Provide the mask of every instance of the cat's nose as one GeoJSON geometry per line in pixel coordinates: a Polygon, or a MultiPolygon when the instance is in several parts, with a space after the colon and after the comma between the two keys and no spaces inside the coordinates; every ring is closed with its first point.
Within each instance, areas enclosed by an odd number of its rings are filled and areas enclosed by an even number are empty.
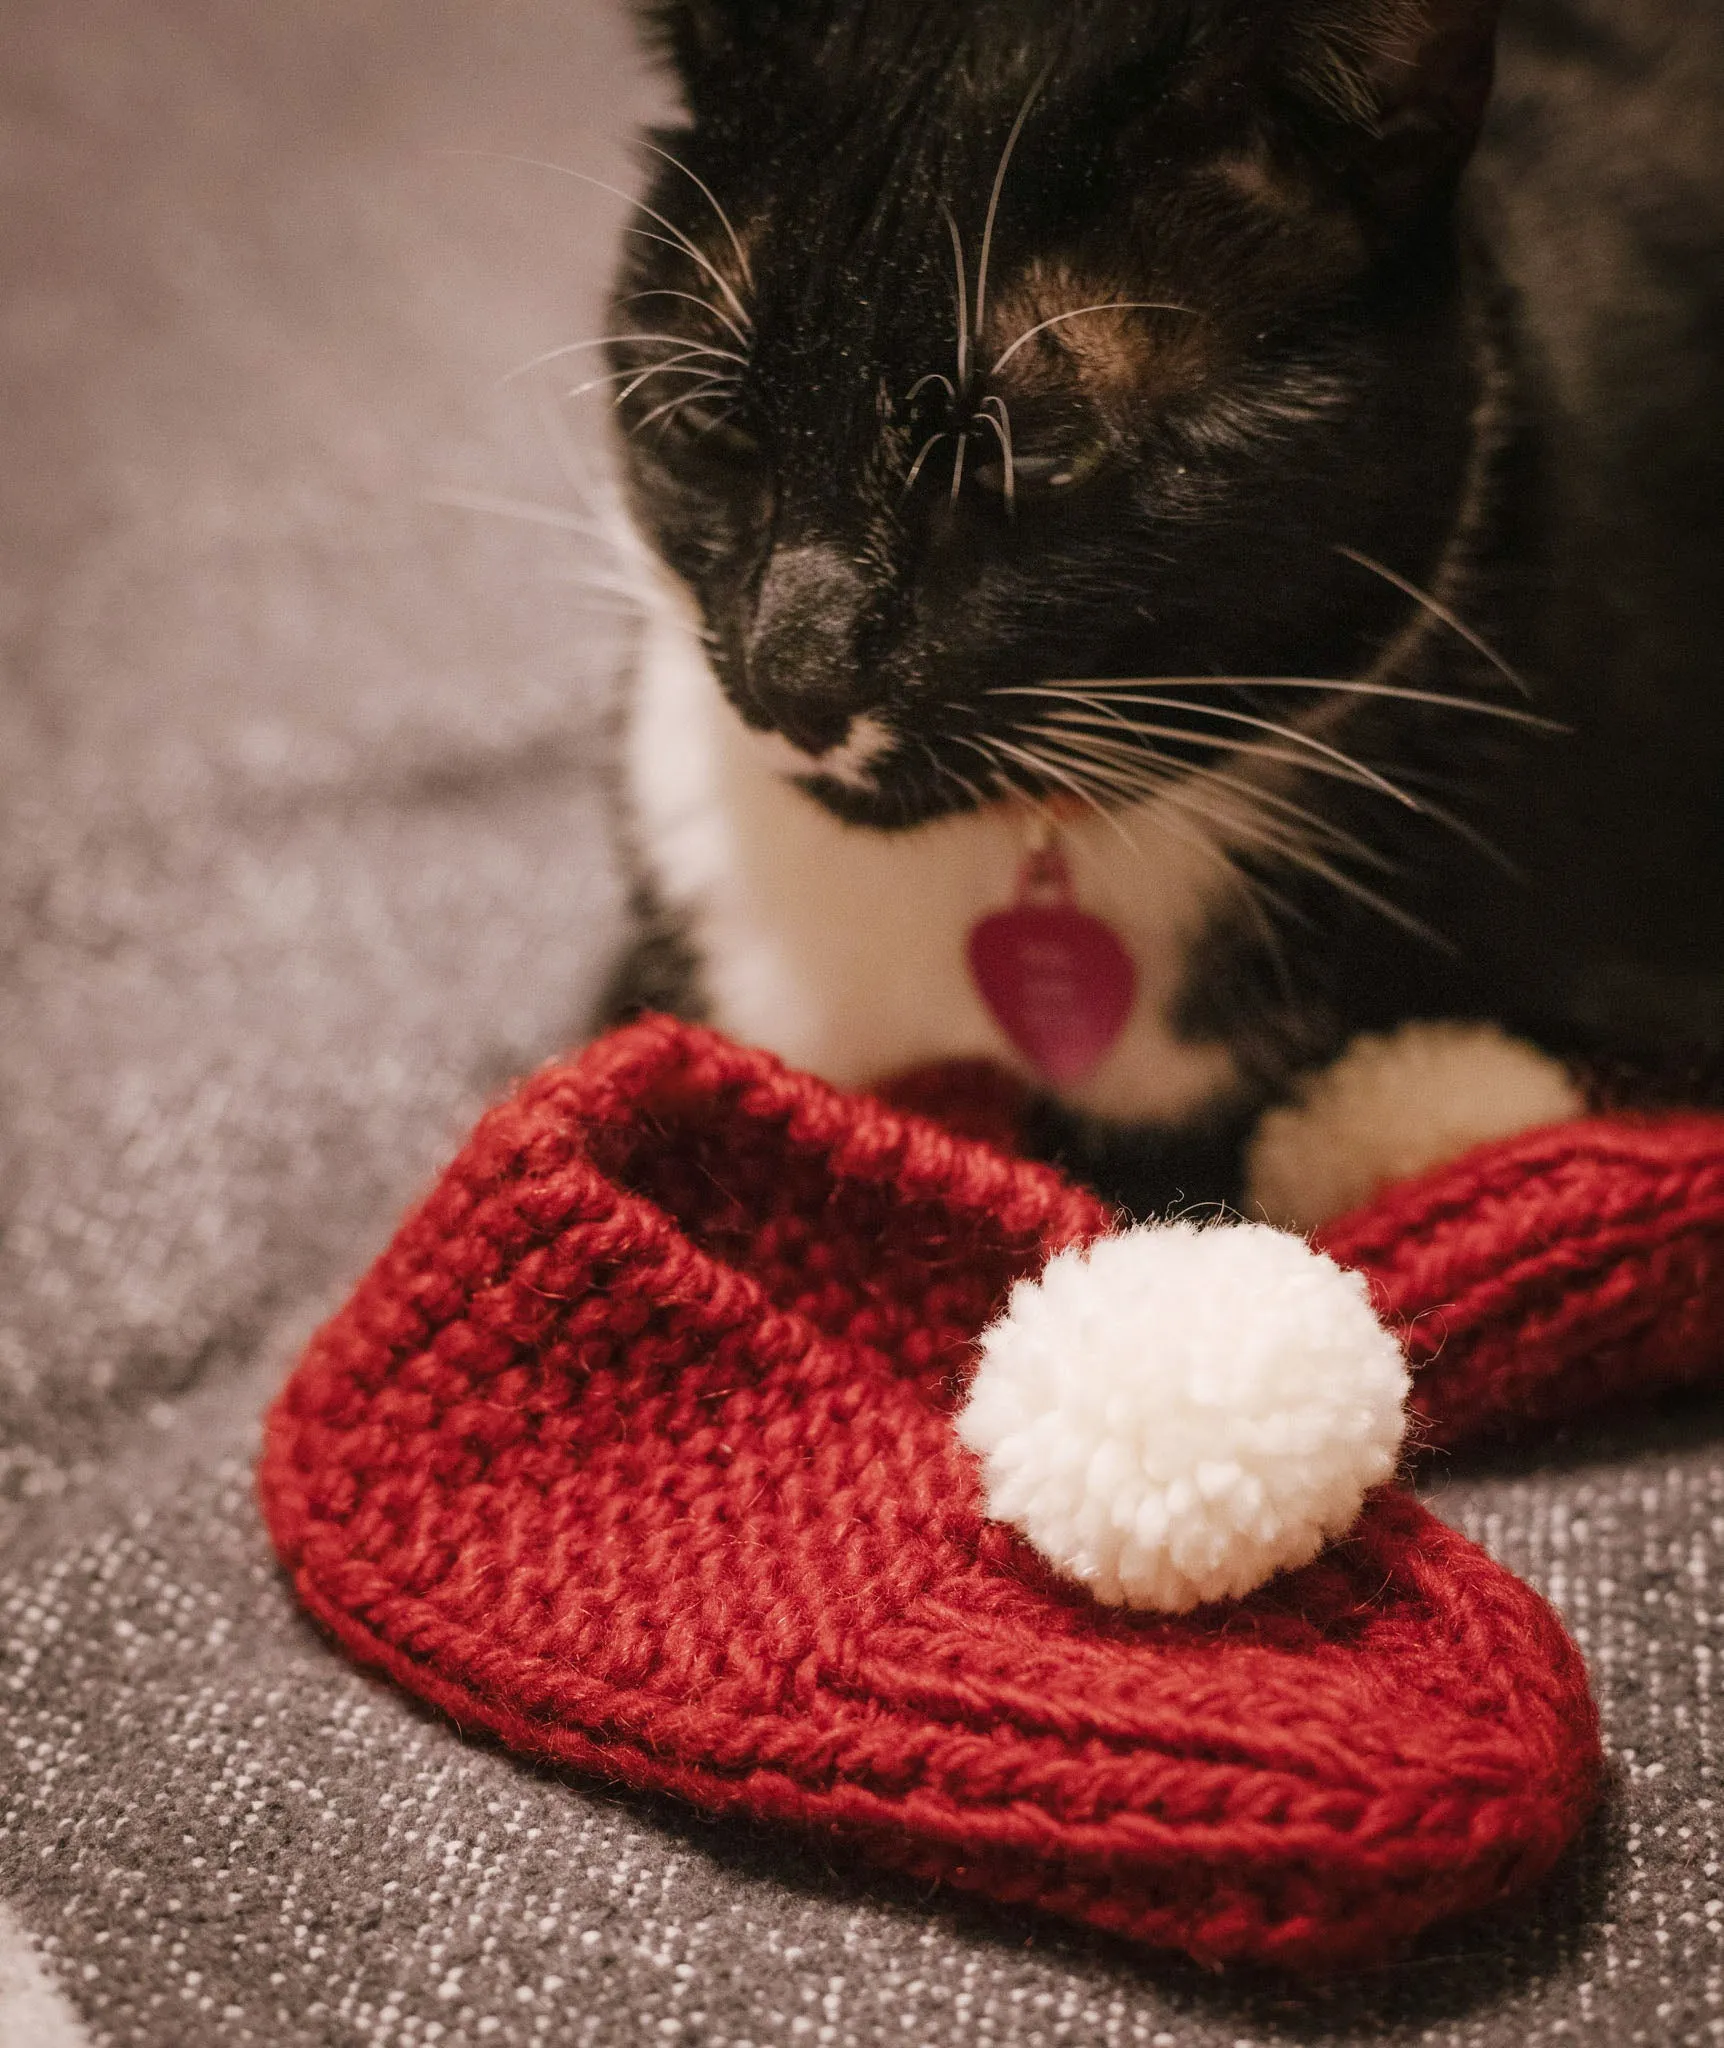
{"type": "Polygon", "coordinates": [[[821,545],[799,545],[774,554],[763,579],[746,648],[745,713],[755,722],[775,730],[810,755],[819,755],[843,743],[861,704],[858,687],[854,629],[864,587],[856,570],[834,549],[821,545]]]}

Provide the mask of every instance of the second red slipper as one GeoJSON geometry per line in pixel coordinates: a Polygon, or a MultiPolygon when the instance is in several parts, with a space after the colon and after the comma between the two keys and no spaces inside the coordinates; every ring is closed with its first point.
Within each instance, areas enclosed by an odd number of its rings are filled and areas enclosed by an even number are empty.
{"type": "Polygon", "coordinates": [[[1319,1240],[1337,1262],[1369,1273],[1379,1310],[1404,1330],[1424,1442],[1449,1446],[1724,1375],[1724,1117],[1711,1113],[1591,1118],[1542,1128],[1480,1146],[1460,1159],[1381,1191],[1368,1205],[1323,1227],[1319,1240]]]}

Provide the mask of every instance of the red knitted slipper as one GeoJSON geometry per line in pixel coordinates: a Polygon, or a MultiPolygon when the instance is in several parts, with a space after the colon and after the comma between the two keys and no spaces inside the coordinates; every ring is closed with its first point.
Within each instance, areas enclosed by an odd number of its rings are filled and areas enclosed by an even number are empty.
{"type": "Polygon", "coordinates": [[[976,1469],[949,1424],[980,1332],[1016,1278],[1110,1225],[1106,1211],[1055,1175],[664,1020],[650,1020],[539,1076],[492,1114],[301,1364],[270,1416],[260,1482],[267,1520],[305,1603],[349,1650],[427,1700],[520,1750],[704,1806],[822,1828],[892,1865],[1215,1960],[1327,1966],[1381,1954],[1440,1916],[1490,1902],[1543,1873],[1581,1826],[1600,1771],[1596,1727],[1578,1654],[1543,1601],[1401,1493],[1378,1493],[1346,1540],[1244,1601],[1175,1618],[1103,1608],[982,1512],[976,1469]]]}
{"type": "MultiPolygon", "coordinates": [[[[1338,1264],[1367,1273],[1377,1309],[1402,1338],[1415,1378],[1412,1405],[1420,1444],[1438,1449],[1578,1416],[1590,1409],[1724,1377],[1724,1114],[1621,1111],[1542,1127],[1477,1146],[1457,1159],[1378,1191],[1366,1204],[1319,1227],[1313,1238],[1338,1264]]],[[[1012,1149],[1028,1093],[1001,1071],[967,1062],[915,1070],[890,1084],[888,1100],[1012,1149]]]]}
{"type": "Polygon", "coordinates": [[[1337,1262],[1369,1274],[1378,1308],[1404,1335],[1425,1442],[1449,1446],[1525,1423],[1543,1423],[1603,1404],[1724,1375],[1724,1115],[1592,1118],[1481,1145],[1460,1160],[1381,1192],[1368,1205],[1323,1227],[1317,1239],[1337,1262]]]}

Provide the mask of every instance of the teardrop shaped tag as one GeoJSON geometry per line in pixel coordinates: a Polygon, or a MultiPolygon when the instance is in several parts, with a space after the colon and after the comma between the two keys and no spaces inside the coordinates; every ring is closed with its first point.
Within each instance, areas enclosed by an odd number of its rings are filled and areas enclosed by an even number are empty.
{"type": "Polygon", "coordinates": [[[1056,844],[1030,853],[1021,872],[1015,905],[981,919],[970,931],[966,954],[974,985],[1011,1043],[1043,1077],[1059,1086],[1080,1082],[1096,1068],[1124,1030],[1135,998],[1136,970],[1113,927],[1076,907],[1068,864],[1056,844]]]}

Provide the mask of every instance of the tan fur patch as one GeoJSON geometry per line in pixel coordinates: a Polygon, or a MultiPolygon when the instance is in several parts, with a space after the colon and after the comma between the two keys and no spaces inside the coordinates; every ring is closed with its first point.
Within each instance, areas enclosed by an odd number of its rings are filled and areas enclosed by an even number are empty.
{"type": "Polygon", "coordinates": [[[1229,190],[1255,207],[1283,218],[1305,213],[1310,204],[1310,191],[1276,162],[1268,147],[1260,142],[1244,152],[1217,160],[1210,170],[1229,190]]]}
{"type": "Polygon", "coordinates": [[[1147,399],[1163,399],[1199,384],[1211,366],[1212,333],[1201,314],[1143,292],[1111,291],[1096,279],[1080,278],[1063,266],[1036,264],[1016,280],[991,311],[985,359],[1006,387],[1029,394],[1070,388],[1073,381],[1100,396],[1128,390],[1147,399]]]}

